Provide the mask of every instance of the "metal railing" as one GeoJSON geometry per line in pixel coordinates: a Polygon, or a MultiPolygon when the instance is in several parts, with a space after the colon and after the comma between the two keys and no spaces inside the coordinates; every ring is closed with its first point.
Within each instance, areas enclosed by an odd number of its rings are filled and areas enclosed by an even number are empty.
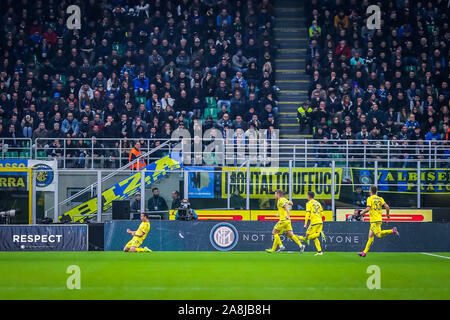
{"type": "Polygon", "coordinates": [[[131,169],[129,168],[143,159],[148,158],[152,154],[159,151],[159,150],[165,148],[169,144],[169,140],[159,146],[155,147],[155,148],[144,153],[132,161],[115,170],[102,178],[101,171],[98,171],[97,178],[97,182],[95,182],[67,198],[60,202],[58,204],[56,207],[54,206],[46,210],[45,213],[47,216],[50,211],[55,210],[55,208],[69,203],[74,199],[89,191],[92,195],[93,188],[97,188],[97,193],[101,194],[102,190],[101,189],[102,184],[120,173],[131,169]]]}
{"type": "MultiPolygon", "coordinates": [[[[192,167],[187,170],[183,168],[171,171],[171,177],[159,186],[162,195],[169,201],[171,190],[182,190],[183,197],[196,199],[202,202],[201,206],[193,207],[197,209],[201,208],[213,210],[209,207],[231,209],[231,197],[236,190],[241,194],[244,200],[242,207],[248,210],[255,209],[257,205],[254,200],[265,199],[273,199],[273,193],[277,188],[285,191],[290,199],[296,199],[296,208],[304,205],[307,191],[314,191],[328,208],[327,210],[335,212],[336,207],[351,207],[355,191],[357,187],[365,188],[366,194],[368,186],[375,184],[392,205],[398,208],[403,207],[430,207],[430,202],[437,206],[448,206],[448,194],[450,190],[448,186],[448,169],[437,169],[423,167],[421,162],[412,162],[410,167],[404,168],[399,167],[388,169],[385,160],[374,160],[373,166],[369,168],[358,167],[354,161],[350,161],[350,167],[339,167],[336,160],[330,161],[330,165],[325,168],[316,168],[312,166],[306,168],[294,166],[291,159],[288,168],[262,168],[251,167],[249,161],[244,162],[240,167],[231,168],[220,168],[192,167]],[[211,179],[215,180],[201,195],[197,191],[204,187],[205,183],[195,186],[199,173],[206,174],[212,174],[211,179]]],[[[99,178],[96,192],[87,195],[86,200],[79,199],[72,202],[80,193],[67,199],[60,203],[61,207],[54,215],[55,219],[88,199],[96,199],[97,208],[102,208],[102,192],[117,182],[102,179],[101,171],[96,171],[64,170],[65,179],[76,180],[77,176],[90,175],[92,179],[99,178]]],[[[133,187],[141,192],[140,211],[146,210],[148,199],[152,196],[149,185],[145,182],[145,176],[159,174],[160,170],[153,170],[145,172],[141,170],[139,182],[135,180],[133,187]]],[[[110,219],[111,209],[99,209],[96,214],[90,214],[91,218],[99,222],[110,219]]],[[[46,216],[50,215],[51,208],[45,211],[46,216]]],[[[92,185],[83,190],[89,192],[92,185]]],[[[445,164],[441,159],[438,164],[445,164]]],[[[62,184],[67,187],[67,182],[62,184]]],[[[61,192],[66,193],[63,188],[61,192]]]]}
{"type": "Polygon", "coordinates": [[[0,159],[21,158],[32,158],[32,138],[20,138],[4,137],[0,139],[0,159]]]}
{"type": "Polygon", "coordinates": [[[159,144],[160,139],[131,139],[97,138],[93,137],[91,138],[62,138],[54,139],[42,138],[36,139],[34,146],[34,158],[39,159],[58,160],[58,167],[63,169],[70,168],[90,169],[107,168],[117,169],[123,166],[129,165],[129,155],[135,143],[140,141],[141,145],[141,151],[147,155],[143,158],[149,163],[160,158],[161,156],[171,152],[174,143],[168,140],[163,143],[159,144]],[[154,157],[149,156],[155,153],[154,157]],[[53,142],[57,140],[57,145],[53,142]],[[156,155],[155,151],[159,151],[156,155]]]}
{"type": "Polygon", "coordinates": [[[58,159],[58,168],[80,168],[84,169],[119,168],[128,164],[128,157],[132,147],[131,142],[141,141],[141,150],[148,154],[145,158],[149,163],[174,150],[182,152],[184,164],[226,166],[240,165],[249,159],[251,165],[262,166],[272,166],[275,160],[285,167],[291,159],[294,166],[301,166],[308,167],[315,163],[319,166],[329,166],[330,161],[335,160],[338,166],[347,165],[358,162],[362,166],[372,166],[374,160],[389,160],[387,164],[388,168],[396,162],[407,163],[420,162],[429,167],[436,167],[450,158],[450,146],[448,141],[404,140],[320,140],[304,139],[278,140],[235,138],[198,139],[184,138],[167,140],[158,148],[159,152],[147,153],[155,148],[160,139],[73,139],[62,138],[58,156],[54,153],[55,146],[49,145],[47,139],[36,139],[34,154],[37,159],[44,151],[47,159],[58,159]],[[84,143],[90,145],[77,149],[74,145],[84,143]],[[214,144],[214,148],[205,148],[214,144]]]}

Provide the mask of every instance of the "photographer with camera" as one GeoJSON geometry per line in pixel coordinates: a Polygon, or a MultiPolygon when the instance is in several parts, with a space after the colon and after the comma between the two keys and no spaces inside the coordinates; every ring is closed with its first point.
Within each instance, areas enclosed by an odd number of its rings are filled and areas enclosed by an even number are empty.
{"type": "Polygon", "coordinates": [[[181,202],[180,206],[177,211],[175,216],[175,220],[184,221],[198,220],[198,217],[195,212],[190,206],[188,199],[183,199],[181,202]]]}
{"type": "Polygon", "coordinates": [[[349,215],[347,219],[347,222],[359,222],[364,221],[364,217],[365,215],[361,213],[363,209],[355,209],[353,215],[349,215]]]}

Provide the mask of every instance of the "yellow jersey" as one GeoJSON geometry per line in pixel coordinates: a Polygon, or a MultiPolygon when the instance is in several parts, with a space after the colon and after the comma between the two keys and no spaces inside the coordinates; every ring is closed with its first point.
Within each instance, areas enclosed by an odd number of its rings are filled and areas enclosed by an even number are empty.
{"type": "Polygon", "coordinates": [[[135,234],[137,236],[141,236],[142,234],[142,237],[138,237],[143,241],[145,239],[149,232],[150,228],[150,222],[141,222],[138,229],[135,234]]]}
{"type": "Polygon", "coordinates": [[[287,212],[285,208],[286,205],[289,205],[289,201],[285,198],[283,197],[277,200],[277,207],[279,215],[279,219],[280,221],[289,220],[289,218],[287,218],[287,212]]]}
{"type": "Polygon", "coordinates": [[[311,222],[311,225],[322,224],[323,222],[323,209],[321,205],[317,200],[313,199],[306,204],[306,211],[305,222],[306,224],[310,218],[311,222]]]}
{"type": "Polygon", "coordinates": [[[367,200],[367,207],[370,207],[369,216],[370,214],[370,221],[371,223],[376,222],[382,222],[382,209],[385,203],[384,199],[383,198],[376,195],[372,195],[374,196],[370,196],[367,200]]]}

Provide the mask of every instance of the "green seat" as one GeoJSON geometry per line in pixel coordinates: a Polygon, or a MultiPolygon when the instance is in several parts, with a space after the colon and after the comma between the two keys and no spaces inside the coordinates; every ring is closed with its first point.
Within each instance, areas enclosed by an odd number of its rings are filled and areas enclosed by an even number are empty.
{"type": "Polygon", "coordinates": [[[411,71],[413,71],[415,74],[417,70],[416,66],[412,65],[408,65],[410,66],[406,66],[405,70],[409,73],[411,71]]]}
{"type": "Polygon", "coordinates": [[[7,151],[5,154],[5,158],[19,158],[19,154],[18,151],[7,151]]]}
{"type": "Polygon", "coordinates": [[[146,97],[136,97],[136,102],[139,104],[143,103],[146,104],[146,97]]]}
{"type": "Polygon", "coordinates": [[[213,120],[216,120],[217,118],[217,109],[215,108],[206,108],[204,111],[203,119],[205,119],[209,116],[211,116],[213,120]]]}
{"type": "Polygon", "coordinates": [[[66,84],[66,76],[61,74],[60,77],[61,80],[63,84],[66,84]]]}
{"type": "Polygon", "coordinates": [[[117,42],[116,42],[112,44],[112,48],[113,50],[117,50],[118,51],[118,55],[121,57],[123,54],[123,45],[121,43],[117,42]]]}
{"type": "Polygon", "coordinates": [[[20,156],[18,157],[23,158],[30,159],[31,157],[31,152],[28,150],[20,152],[20,156]]]}
{"type": "Polygon", "coordinates": [[[217,108],[217,103],[214,97],[206,97],[205,100],[208,106],[208,108],[217,108]]]}
{"type": "Polygon", "coordinates": [[[37,151],[37,155],[36,156],[37,160],[43,160],[47,159],[47,155],[46,151],[37,151]]]}
{"type": "Polygon", "coordinates": [[[189,129],[191,125],[192,121],[192,120],[186,117],[184,120],[186,124],[186,129],[189,129]]]}

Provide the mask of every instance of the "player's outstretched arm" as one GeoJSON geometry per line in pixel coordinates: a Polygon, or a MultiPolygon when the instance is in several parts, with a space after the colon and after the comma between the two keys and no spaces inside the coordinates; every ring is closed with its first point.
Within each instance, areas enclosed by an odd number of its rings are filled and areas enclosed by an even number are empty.
{"type": "Polygon", "coordinates": [[[386,202],[384,205],[386,211],[386,215],[387,219],[390,219],[390,208],[388,204],[386,202]]]}
{"type": "Polygon", "coordinates": [[[368,212],[369,212],[371,207],[369,206],[366,207],[366,208],[362,210],[360,214],[363,215],[364,215],[368,212]]]}
{"type": "Polygon", "coordinates": [[[132,234],[134,237],[136,233],[136,231],[132,231],[129,229],[125,230],[128,232],[126,233],[132,234]]]}
{"type": "Polygon", "coordinates": [[[308,211],[306,211],[304,226],[305,230],[307,227],[310,216],[310,212],[308,211]]]}

